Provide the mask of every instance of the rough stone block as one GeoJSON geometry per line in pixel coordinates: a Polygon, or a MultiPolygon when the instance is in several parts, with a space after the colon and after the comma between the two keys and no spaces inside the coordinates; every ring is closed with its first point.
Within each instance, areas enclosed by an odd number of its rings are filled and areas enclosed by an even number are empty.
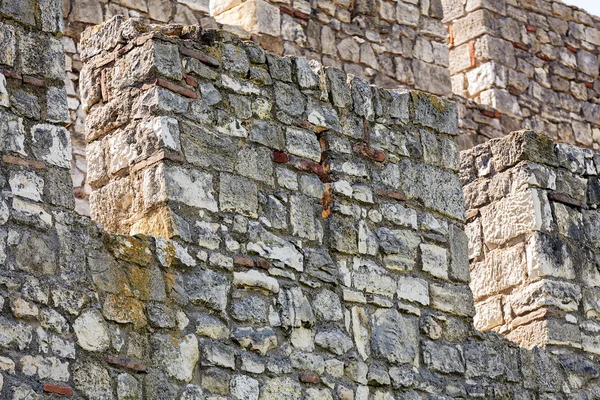
{"type": "Polygon", "coordinates": [[[485,34],[495,35],[496,31],[496,20],[493,14],[487,10],[481,9],[470,13],[453,23],[454,43],[456,46],[460,45],[485,34]]]}
{"type": "Polygon", "coordinates": [[[215,20],[219,23],[229,25],[238,26],[249,32],[264,34],[276,37],[280,35],[280,22],[281,20],[279,8],[263,0],[249,0],[237,6],[221,13],[215,16],[215,20]]]}
{"type": "Polygon", "coordinates": [[[258,202],[257,186],[250,180],[230,174],[223,173],[220,175],[219,192],[219,198],[220,210],[224,212],[236,212],[246,216],[257,217],[258,202]]]}

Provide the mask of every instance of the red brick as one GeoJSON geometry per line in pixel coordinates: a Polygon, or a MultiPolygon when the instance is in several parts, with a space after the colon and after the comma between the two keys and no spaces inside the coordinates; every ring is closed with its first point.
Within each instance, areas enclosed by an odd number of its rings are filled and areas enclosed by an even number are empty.
{"type": "Polygon", "coordinates": [[[270,263],[268,260],[261,258],[257,258],[255,262],[257,267],[267,270],[270,268],[270,263]]]}
{"type": "Polygon", "coordinates": [[[44,81],[43,80],[30,76],[27,75],[23,76],[23,82],[27,84],[30,84],[34,86],[41,87],[45,87],[46,85],[44,81]]]}
{"type": "Polygon", "coordinates": [[[383,197],[387,197],[392,198],[398,200],[405,201],[406,197],[403,193],[395,191],[388,191],[380,189],[376,189],[375,191],[376,195],[383,197]]]}
{"type": "Polygon", "coordinates": [[[106,355],[106,359],[108,363],[131,369],[140,372],[146,372],[147,370],[146,366],[141,362],[125,356],[111,355],[106,355]]]}
{"type": "Polygon", "coordinates": [[[454,47],[454,40],[455,40],[454,36],[453,27],[452,25],[448,25],[449,39],[449,45],[448,45],[450,49],[454,47]]]}
{"type": "Polygon", "coordinates": [[[287,154],[284,152],[277,151],[273,151],[273,158],[274,162],[279,163],[287,163],[289,160],[287,154]]]}
{"type": "Polygon", "coordinates": [[[524,51],[528,51],[529,50],[528,46],[522,43],[514,42],[513,43],[513,47],[524,51]]]}
{"type": "Polygon", "coordinates": [[[281,12],[288,15],[292,16],[294,12],[294,10],[289,7],[283,6],[283,5],[279,7],[281,12]]]}
{"type": "Polygon", "coordinates": [[[393,192],[391,191],[387,193],[388,197],[398,200],[405,201],[406,199],[406,197],[403,193],[399,192],[393,192]]]}
{"type": "Polygon", "coordinates": [[[550,61],[550,58],[544,54],[540,54],[542,53],[538,54],[538,58],[539,58],[544,61],[546,62],[550,61]]]}
{"type": "Polygon", "coordinates": [[[194,58],[200,61],[205,64],[218,68],[220,65],[219,61],[212,57],[203,53],[182,46],[180,49],[181,54],[194,58]]]}
{"type": "Polygon", "coordinates": [[[328,128],[320,126],[315,125],[305,120],[301,121],[296,125],[305,129],[310,130],[317,134],[328,130],[328,128]]]}
{"type": "Polygon", "coordinates": [[[471,63],[471,67],[474,68],[477,66],[476,54],[475,49],[475,41],[470,41],[469,44],[470,59],[471,63]]]}
{"type": "Polygon", "coordinates": [[[313,373],[301,373],[299,376],[299,380],[304,383],[315,383],[315,384],[320,382],[320,378],[317,374],[313,373]]]}
{"type": "Polygon", "coordinates": [[[567,44],[566,43],[566,48],[570,51],[574,53],[577,53],[578,51],[578,49],[571,45],[567,44]]]}
{"type": "Polygon", "coordinates": [[[323,176],[323,169],[321,165],[315,162],[310,161],[302,159],[299,159],[295,166],[302,171],[307,172],[313,173],[319,176],[323,176]]]}
{"type": "Polygon", "coordinates": [[[73,394],[73,389],[67,386],[61,386],[47,383],[43,385],[43,391],[47,393],[51,393],[68,396],[72,396],[73,394]]]}
{"type": "Polygon", "coordinates": [[[28,160],[13,156],[7,155],[3,155],[2,160],[4,163],[22,166],[28,167],[32,167],[38,169],[45,169],[45,163],[41,161],[33,160],[28,160]]]}
{"type": "Polygon", "coordinates": [[[511,86],[507,88],[509,89],[508,90],[510,94],[514,96],[518,96],[519,95],[519,91],[515,87],[511,86]]]}
{"type": "Polygon", "coordinates": [[[234,264],[250,268],[254,268],[255,264],[253,259],[249,257],[241,255],[237,255],[235,256],[234,257],[234,264]]]}
{"type": "Polygon", "coordinates": [[[594,85],[594,83],[592,82],[585,82],[585,86],[590,89],[593,89],[594,85]]]}
{"type": "Polygon", "coordinates": [[[189,75],[186,74],[185,77],[186,83],[191,86],[195,88],[198,88],[198,82],[194,78],[189,75]]]}
{"type": "Polygon", "coordinates": [[[180,85],[162,78],[156,78],[156,85],[160,86],[174,92],[182,95],[189,98],[196,99],[198,94],[193,90],[180,85]]]}
{"type": "Polygon", "coordinates": [[[536,32],[536,30],[535,26],[528,24],[526,24],[525,27],[528,32],[536,32]]]}
{"type": "Polygon", "coordinates": [[[384,152],[369,147],[369,146],[365,144],[361,144],[357,146],[358,150],[363,156],[371,159],[378,162],[384,162],[386,158],[384,152]]]}
{"type": "Polygon", "coordinates": [[[482,114],[490,118],[500,119],[501,115],[498,111],[494,110],[495,111],[483,109],[481,110],[480,110],[482,114]]]}
{"type": "Polygon", "coordinates": [[[305,20],[309,20],[310,19],[310,15],[299,11],[295,10],[293,14],[294,17],[305,20]]]}
{"type": "Polygon", "coordinates": [[[5,77],[8,78],[16,79],[21,80],[22,78],[21,74],[16,71],[12,70],[3,70],[2,72],[5,77]]]}

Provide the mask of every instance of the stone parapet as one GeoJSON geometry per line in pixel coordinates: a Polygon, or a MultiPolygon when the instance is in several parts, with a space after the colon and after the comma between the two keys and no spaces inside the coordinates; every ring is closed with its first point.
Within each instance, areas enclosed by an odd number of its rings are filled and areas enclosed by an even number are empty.
{"type": "Polygon", "coordinates": [[[152,22],[182,23],[188,25],[198,24],[205,28],[221,28],[235,33],[245,39],[254,41],[274,54],[289,56],[304,56],[328,66],[335,66],[382,87],[395,88],[399,87],[414,88],[440,95],[449,95],[451,91],[450,75],[448,71],[448,49],[446,43],[447,32],[441,21],[442,9],[440,0],[428,1],[421,4],[414,1],[363,1],[343,2],[319,1],[311,3],[303,0],[292,1],[260,0],[243,1],[207,0],[136,0],[103,2],[82,0],[64,2],[63,9],[66,29],[63,41],[67,55],[67,90],[72,124],[70,128],[74,145],[72,176],[74,182],[77,212],[89,215],[88,197],[92,189],[87,182],[87,164],[85,152],[84,123],[86,115],[80,101],[78,87],[81,62],[78,44],[81,33],[86,27],[103,22],[117,15],[134,18],[142,18],[152,22]]]}
{"type": "MultiPolygon", "coordinates": [[[[439,128],[446,136],[458,133],[455,109],[450,103],[429,100],[428,95],[374,89],[364,80],[346,75],[342,70],[309,63],[305,58],[283,58],[265,53],[253,43],[244,43],[224,32],[187,32],[181,27],[168,28],[173,32],[160,33],[138,31],[125,48],[117,38],[102,38],[103,32],[92,31],[82,39],[82,55],[87,58],[81,90],[89,128],[87,134],[89,156],[92,161],[89,183],[93,189],[92,216],[111,231],[121,233],[151,233],[169,237],[191,230],[196,220],[182,217],[186,213],[176,212],[172,204],[176,203],[210,212],[235,211],[254,217],[264,212],[266,205],[261,205],[256,193],[275,191],[284,183],[277,174],[285,164],[313,175],[318,196],[308,203],[327,202],[337,184],[351,187],[349,182],[337,183],[338,179],[358,179],[365,185],[379,183],[364,196],[372,200],[374,190],[390,190],[459,221],[462,217],[462,198],[453,171],[457,171],[456,145],[451,136],[437,138],[423,133],[429,142],[420,144],[420,129],[406,124],[412,120],[427,127],[439,122],[439,128]],[[447,182],[449,186],[438,186],[439,196],[425,196],[435,184],[435,176],[447,182]],[[194,37],[173,43],[168,33],[194,37]],[[423,157],[430,165],[405,161],[412,156],[423,157]],[[245,193],[254,193],[245,205],[239,197],[245,193]],[[431,179],[413,181],[406,180],[422,175],[431,179]],[[411,154],[412,142],[419,143],[411,154]],[[109,214],[105,207],[115,207],[109,214]],[[124,197],[114,197],[116,191],[124,197]],[[329,142],[338,144],[331,149],[329,142]]],[[[108,30],[112,25],[139,27],[140,21],[115,19],[101,29],[108,30]]],[[[308,237],[315,239],[319,234],[313,230],[308,237]]]]}
{"type": "Polygon", "coordinates": [[[494,330],[527,347],[555,344],[574,346],[598,354],[598,310],[597,299],[600,295],[600,277],[597,267],[598,250],[597,246],[599,187],[598,171],[600,158],[590,150],[555,143],[547,138],[524,130],[502,139],[496,139],[461,154],[461,171],[467,207],[467,232],[470,244],[471,282],[476,308],[475,327],[482,330],[494,330]]]}

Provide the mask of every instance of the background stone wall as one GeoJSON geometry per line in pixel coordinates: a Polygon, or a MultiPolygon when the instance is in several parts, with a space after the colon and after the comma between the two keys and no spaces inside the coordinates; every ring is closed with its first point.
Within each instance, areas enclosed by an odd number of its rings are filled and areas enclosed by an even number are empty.
{"type": "MultiPolygon", "coordinates": [[[[223,32],[200,34],[194,29],[172,27],[152,28],[135,20],[114,20],[85,34],[82,100],[91,111],[87,131],[93,160],[95,189],[102,201],[103,188],[125,180],[142,183],[139,208],[143,220],[152,221],[152,210],[164,210],[165,224],[138,226],[139,231],[163,226],[165,236],[118,236],[101,231],[92,220],[74,214],[68,173],[69,135],[59,126],[36,129],[36,117],[23,116],[14,93],[40,97],[39,86],[21,86],[24,79],[7,82],[10,104],[1,110],[23,120],[23,135],[3,132],[1,178],[4,216],[0,230],[3,267],[0,277],[0,397],[15,400],[70,396],[87,399],[276,399],[593,398],[600,396],[599,368],[594,355],[570,348],[524,350],[492,333],[476,332],[472,326],[473,305],[468,284],[468,258],[455,138],[457,121],[453,105],[418,92],[401,95],[375,88],[336,69],[312,65],[298,58],[265,57],[261,49],[223,32]],[[264,81],[244,79],[240,68],[254,69],[264,81]],[[242,150],[248,157],[226,158],[228,146],[242,150]],[[52,178],[68,177],[55,185],[52,178]]],[[[16,60],[42,55],[53,36],[3,19],[2,36],[18,39],[16,60]],[[7,36],[10,31],[36,35],[31,54],[19,36],[7,36]]],[[[105,215],[111,230],[132,229],[128,221],[105,215]]],[[[106,201],[92,205],[122,216],[122,210],[106,201]]],[[[30,62],[12,64],[27,77],[32,66],[30,62]]],[[[55,77],[32,74],[49,86],[55,77]]],[[[0,42],[0,55],[10,48],[11,40],[0,42]]],[[[61,60],[59,49],[50,59],[61,60]]],[[[116,189],[111,195],[127,199],[116,189]]],[[[59,98],[67,93],[57,85],[59,98]]]]}
{"type": "Polygon", "coordinates": [[[576,8],[554,0],[510,0],[486,1],[444,0],[444,19],[450,30],[450,67],[454,95],[459,104],[460,128],[463,135],[460,146],[467,148],[490,138],[503,136],[512,131],[526,128],[543,133],[560,142],[598,149],[600,137],[600,84],[598,80],[599,70],[600,19],[576,8]],[[462,99],[467,99],[491,108],[481,108],[462,99]]]}

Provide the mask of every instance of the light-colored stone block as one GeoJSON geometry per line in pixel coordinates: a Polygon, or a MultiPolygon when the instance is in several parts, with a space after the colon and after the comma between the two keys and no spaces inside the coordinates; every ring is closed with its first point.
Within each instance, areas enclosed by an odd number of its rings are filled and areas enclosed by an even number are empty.
{"type": "Polygon", "coordinates": [[[237,26],[249,32],[269,35],[275,37],[279,36],[281,31],[280,24],[281,18],[279,8],[270,4],[263,0],[249,0],[215,16],[215,20],[219,23],[227,25],[237,26]]]}

